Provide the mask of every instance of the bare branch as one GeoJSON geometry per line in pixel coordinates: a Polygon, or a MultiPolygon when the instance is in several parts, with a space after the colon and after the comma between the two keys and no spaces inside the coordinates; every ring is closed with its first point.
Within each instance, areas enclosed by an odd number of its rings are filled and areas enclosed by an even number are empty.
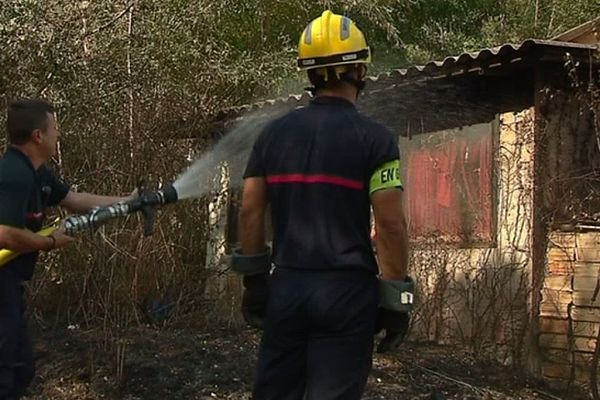
{"type": "Polygon", "coordinates": [[[127,7],[118,14],[111,20],[105,24],[85,34],[82,38],[84,39],[90,36],[92,36],[110,27],[120,20],[121,18],[127,14],[134,5],[135,2],[131,2],[127,7]]]}

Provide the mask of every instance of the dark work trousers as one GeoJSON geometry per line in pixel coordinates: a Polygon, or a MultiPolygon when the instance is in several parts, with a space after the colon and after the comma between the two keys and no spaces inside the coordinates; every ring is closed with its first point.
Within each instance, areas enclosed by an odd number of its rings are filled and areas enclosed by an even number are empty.
{"type": "Polygon", "coordinates": [[[253,394],[253,400],[352,400],[361,398],[371,368],[375,320],[378,303],[378,280],[372,272],[351,270],[330,272],[318,272],[276,268],[271,278],[266,320],[259,352],[253,394]]]}
{"type": "Polygon", "coordinates": [[[11,400],[18,399],[22,396],[34,377],[34,362],[31,342],[24,315],[23,288],[21,279],[11,271],[0,267],[0,400],[11,400]]]}

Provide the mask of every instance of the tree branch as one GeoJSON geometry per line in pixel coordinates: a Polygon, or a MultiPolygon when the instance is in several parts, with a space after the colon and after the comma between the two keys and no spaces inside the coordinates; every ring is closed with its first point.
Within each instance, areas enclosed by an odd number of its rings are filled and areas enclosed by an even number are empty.
{"type": "Polygon", "coordinates": [[[127,14],[134,4],[134,2],[131,2],[125,9],[115,16],[112,20],[101,26],[85,34],[82,38],[86,38],[90,36],[94,35],[112,26],[113,25],[120,19],[127,14]]]}

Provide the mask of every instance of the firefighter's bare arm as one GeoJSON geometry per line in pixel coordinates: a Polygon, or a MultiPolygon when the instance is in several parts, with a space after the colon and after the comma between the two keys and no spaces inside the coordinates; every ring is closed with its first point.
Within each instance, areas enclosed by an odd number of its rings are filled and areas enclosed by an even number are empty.
{"type": "Polygon", "coordinates": [[[130,199],[132,197],[105,196],[89,193],[69,191],[65,198],[60,203],[60,205],[66,208],[69,212],[76,213],[84,213],[89,211],[94,208],[107,206],[130,199]]]}
{"type": "Polygon", "coordinates": [[[22,229],[5,225],[0,225],[0,248],[9,249],[20,253],[24,253],[41,250],[46,251],[63,246],[74,240],[74,239],[66,235],[60,229],[48,236],[43,236],[30,231],[26,229],[22,229]]]}
{"type": "Polygon", "coordinates": [[[396,188],[376,191],[371,196],[375,219],[375,230],[374,234],[380,270],[382,275],[380,282],[380,305],[377,331],[385,329],[386,334],[377,347],[377,352],[384,353],[396,350],[403,341],[408,331],[413,301],[414,281],[408,275],[408,239],[407,226],[402,204],[403,193],[401,189],[396,188]]]}
{"type": "Polygon", "coordinates": [[[251,177],[244,180],[242,204],[240,214],[240,242],[243,255],[251,255],[263,252],[266,246],[265,237],[265,214],[267,207],[267,191],[266,182],[263,177],[251,177]]]}
{"type": "Polygon", "coordinates": [[[374,213],[376,234],[376,246],[379,265],[382,275],[384,279],[401,281],[405,279],[407,275],[408,259],[408,236],[406,220],[402,203],[403,191],[398,188],[390,188],[392,189],[379,190],[372,193],[371,198],[374,213]]]}

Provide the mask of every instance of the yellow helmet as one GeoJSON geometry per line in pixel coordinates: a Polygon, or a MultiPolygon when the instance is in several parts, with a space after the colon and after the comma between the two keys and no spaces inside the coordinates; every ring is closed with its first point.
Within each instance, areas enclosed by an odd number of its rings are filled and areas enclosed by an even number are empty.
{"type": "Polygon", "coordinates": [[[371,52],[364,35],[358,28],[353,21],[347,17],[335,14],[329,10],[325,10],[322,14],[307,25],[300,38],[298,49],[298,57],[297,62],[299,70],[306,70],[351,64],[371,62],[371,52]]]}

